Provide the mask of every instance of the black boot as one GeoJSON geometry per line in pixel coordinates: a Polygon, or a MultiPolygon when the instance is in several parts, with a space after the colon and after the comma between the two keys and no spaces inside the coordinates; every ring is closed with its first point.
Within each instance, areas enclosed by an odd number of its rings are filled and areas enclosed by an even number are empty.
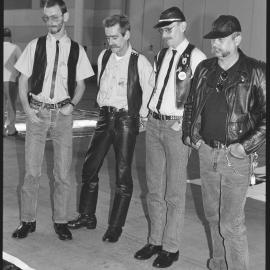
{"type": "Polygon", "coordinates": [[[83,227],[85,227],[89,229],[95,229],[97,224],[96,216],[95,215],[97,202],[98,194],[98,182],[87,183],[89,182],[84,180],[83,179],[83,184],[81,190],[80,196],[79,211],[80,215],[75,219],[68,222],[68,228],[73,229],[77,229],[83,227]]]}
{"type": "Polygon", "coordinates": [[[108,242],[117,242],[122,232],[122,228],[120,227],[113,227],[109,226],[107,230],[102,239],[103,241],[108,242]]]}
{"type": "Polygon", "coordinates": [[[96,217],[95,215],[80,214],[77,218],[68,222],[68,228],[73,229],[78,229],[84,227],[86,227],[88,229],[95,229],[96,227],[97,222],[96,217]]]}
{"type": "Polygon", "coordinates": [[[83,183],[80,195],[79,212],[81,214],[85,214],[90,216],[95,215],[97,202],[98,194],[98,182],[95,182],[89,183],[85,181],[83,181],[83,183]]]}
{"type": "Polygon", "coordinates": [[[32,222],[21,222],[20,226],[13,232],[12,237],[15,238],[23,238],[27,237],[28,233],[30,233],[35,232],[36,228],[36,221],[32,222]]]}
{"type": "Polygon", "coordinates": [[[128,189],[126,186],[122,185],[117,188],[111,213],[110,219],[109,222],[109,226],[106,232],[103,237],[103,241],[114,242],[118,241],[118,240],[121,235],[122,231],[122,227],[124,226],[132,194],[132,190],[128,189]]]}

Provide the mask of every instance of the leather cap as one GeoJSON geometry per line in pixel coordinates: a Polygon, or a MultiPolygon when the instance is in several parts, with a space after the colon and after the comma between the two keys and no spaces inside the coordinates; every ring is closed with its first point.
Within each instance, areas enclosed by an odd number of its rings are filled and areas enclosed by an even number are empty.
{"type": "Polygon", "coordinates": [[[235,17],[231,15],[221,15],[214,21],[212,25],[212,29],[209,33],[204,36],[205,39],[210,39],[223,38],[228,36],[235,32],[241,32],[241,26],[239,20],[235,17]]]}
{"type": "Polygon", "coordinates": [[[158,28],[166,26],[176,21],[181,22],[186,20],[184,15],[182,11],[177,7],[172,7],[162,12],[159,19],[157,24],[153,27],[156,28],[158,28]]]}

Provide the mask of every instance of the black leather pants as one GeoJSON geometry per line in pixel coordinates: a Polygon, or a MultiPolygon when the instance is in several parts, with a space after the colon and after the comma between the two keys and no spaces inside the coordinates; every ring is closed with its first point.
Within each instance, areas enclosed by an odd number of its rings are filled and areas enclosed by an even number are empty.
{"type": "Polygon", "coordinates": [[[131,167],[135,145],[139,127],[139,118],[129,116],[126,111],[114,112],[108,111],[107,107],[102,107],[97,125],[84,161],[82,173],[82,181],[83,183],[80,197],[79,212],[82,214],[95,214],[98,195],[98,181],[99,183],[98,173],[103,163],[105,157],[111,145],[114,147],[116,163],[116,192],[109,222],[110,226],[120,227],[124,226],[133,190],[133,184],[131,172],[131,167]]]}

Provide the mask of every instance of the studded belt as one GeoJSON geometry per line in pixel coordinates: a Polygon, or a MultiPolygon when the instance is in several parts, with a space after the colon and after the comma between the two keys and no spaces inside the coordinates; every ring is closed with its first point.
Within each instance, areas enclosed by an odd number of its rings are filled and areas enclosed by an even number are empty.
{"type": "Polygon", "coordinates": [[[70,104],[71,100],[68,98],[64,100],[54,104],[41,102],[37,100],[32,97],[31,96],[30,105],[33,109],[35,109],[44,108],[50,110],[57,109],[62,107],[68,104],[70,104]]]}
{"type": "Polygon", "coordinates": [[[150,110],[150,116],[151,114],[153,118],[159,120],[178,120],[182,119],[182,116],[177,116],[167,115],[163,115],[150,110]]]}

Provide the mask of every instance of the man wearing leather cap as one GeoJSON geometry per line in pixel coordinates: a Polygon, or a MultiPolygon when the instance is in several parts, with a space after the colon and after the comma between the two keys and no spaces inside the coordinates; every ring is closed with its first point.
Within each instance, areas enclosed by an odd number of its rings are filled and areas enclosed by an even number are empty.
{"type": "Polygon", "coordinates": [[[153,264],[154,267],[162,268],[170,266],[174,261],[178,260],[184,219],[185,207],[186,177],[186,168],[189,148],[183,144],[181,139],[182,135],[181,125],[184,106],[190,87],[190,82],[196,67],[206,57],[199,49],[189,43],[185,36],[185,32],[187,25],[185,17],[181,10],[177,7],[171,7],[161,13],[158,23],[153,27],[158,29],[169,48],[165,48],[160,51],[155,59],[154,65],[155,75],[155,86],[149,104],[150,113],[146,130],[146,174],[148,190],[147,199],[148,209],[151,225],[150,233],[148,243],[134,255],[136,259],[144,260],[149,258],[158,253],[158,255],[153,264]]]}
{"type": "Polygon", "coordinates": [[[200,161],[200,170],[204,211],[210,227],[212,240],[213,252],[209,264],[210,270],[248,270],[248,246],[246,233],[244,209],[248,189],[253,172],[256,150],[265,142],[266,122],[266,88],[265,63],[246,56],[239,48],[242,37],[240,23],[236,17],[229,15],[221,15],[214,21],[211,32],[203,37],[211,40],[212,51],[216,57],[201,62],[195,72],[191,89],[185,108],[183,122],[183,141],[188,145],[198,149],[200,161]]]}

